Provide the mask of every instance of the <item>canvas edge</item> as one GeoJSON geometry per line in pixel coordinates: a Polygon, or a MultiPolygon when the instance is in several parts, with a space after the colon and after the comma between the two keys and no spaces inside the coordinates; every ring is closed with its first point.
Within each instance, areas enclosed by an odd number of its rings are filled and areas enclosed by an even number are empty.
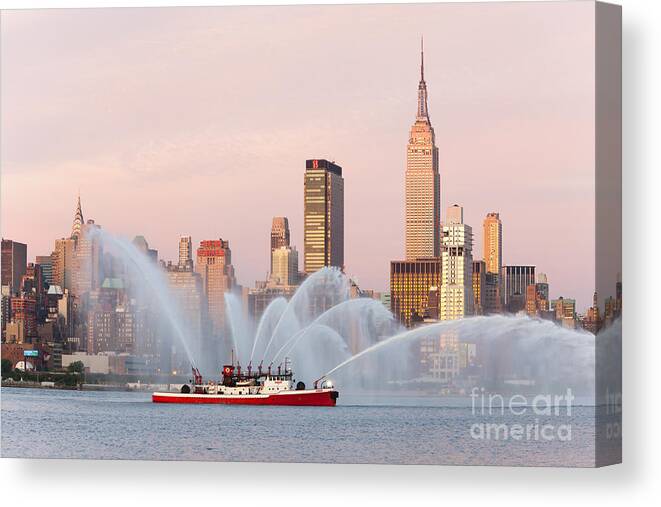
{"type": "MultiPolygon", "coordinates": [[[[595,214],[595,288],[600,306],[605,311],[605,300],[609,297],[617,297],[617,282],[621,282],[622,258],[622,9],[619,5],[595,2],[595,214]]],[[[621,316],[620,320],[598,334],[595,341],[595,467],[601,467],[622,462],[622,338],[621,316]]]]}

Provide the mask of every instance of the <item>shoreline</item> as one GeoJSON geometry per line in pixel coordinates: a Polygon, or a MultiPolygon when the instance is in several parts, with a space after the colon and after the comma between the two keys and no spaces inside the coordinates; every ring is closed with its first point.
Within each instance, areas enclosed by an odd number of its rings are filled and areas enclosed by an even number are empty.
{"type": "Polygon", "coordinates": [[[73,391],[124,392],[151,392],[151,387],[143,389],[137,389],[131,388],[125,385],[103,384],[80,384],[75,386],[55,385],[42,385],[41,383],[25,382],[20,382],[8,383],[3,381],[0,386],[0,388],[11,388],[24,389],[28,388],[32,389],[55,390],[73,391]]]}

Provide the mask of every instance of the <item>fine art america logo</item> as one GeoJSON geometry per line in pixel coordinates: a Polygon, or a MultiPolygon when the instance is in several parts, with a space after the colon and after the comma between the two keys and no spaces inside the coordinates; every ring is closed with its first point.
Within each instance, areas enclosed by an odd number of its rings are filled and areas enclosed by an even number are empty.
{"type": "Polygon", "coordinates": [[[473,439],[480,440],[554,441],[570,441],[572,437],[572,429],[571,424],[559,421],[565,421],[572,416],[572,403],[575,398],[570,388],[563,395],[551,394],[538,394],[533,397],[527,397],[521,394],[515,394],[507,397],[499,394],[486,394],[484,388],[474,387],[471,392],[472,415],[482,420],[471,425],[470,434],[473,439]],[[499,418],[498,422],[491,422],[490,418],[499,418]]]}

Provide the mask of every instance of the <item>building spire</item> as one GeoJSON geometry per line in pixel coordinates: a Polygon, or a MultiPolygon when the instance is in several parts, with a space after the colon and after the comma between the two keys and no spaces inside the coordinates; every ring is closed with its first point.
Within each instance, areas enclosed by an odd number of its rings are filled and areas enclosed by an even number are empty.
{"type": "Polygon", "coordinates": [[[71,238],[77,239],[80,237],[84,221],[81,204],[80,193],[79,191],[77,202],[77,206],[72,227],[71,238]]]}
{"type": "Polygon", "coordinates": [[[421,82],[424,82],[424,39],[421,35],[421,82]]]}
{"type": "Polygon", "coordinates": [[[419,121],[424,121],[429,122],[429,117],[427,101],[427,92],[426,83],[424,79],[424,41],[421,36],[421,73],[419,85],[418,90],[418,104],[416,118],[419,121]]]}

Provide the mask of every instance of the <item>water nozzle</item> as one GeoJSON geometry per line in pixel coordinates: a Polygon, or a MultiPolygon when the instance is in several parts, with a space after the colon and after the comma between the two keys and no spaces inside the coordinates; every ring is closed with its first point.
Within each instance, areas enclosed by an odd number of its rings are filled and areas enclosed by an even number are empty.
{"type": "Polygon", "coordinates": [[[321,377],[313,382],[313,385],[314,389],[318,389],[318,383],[324,379],[326,377],[324,376],[321,377]]]}

